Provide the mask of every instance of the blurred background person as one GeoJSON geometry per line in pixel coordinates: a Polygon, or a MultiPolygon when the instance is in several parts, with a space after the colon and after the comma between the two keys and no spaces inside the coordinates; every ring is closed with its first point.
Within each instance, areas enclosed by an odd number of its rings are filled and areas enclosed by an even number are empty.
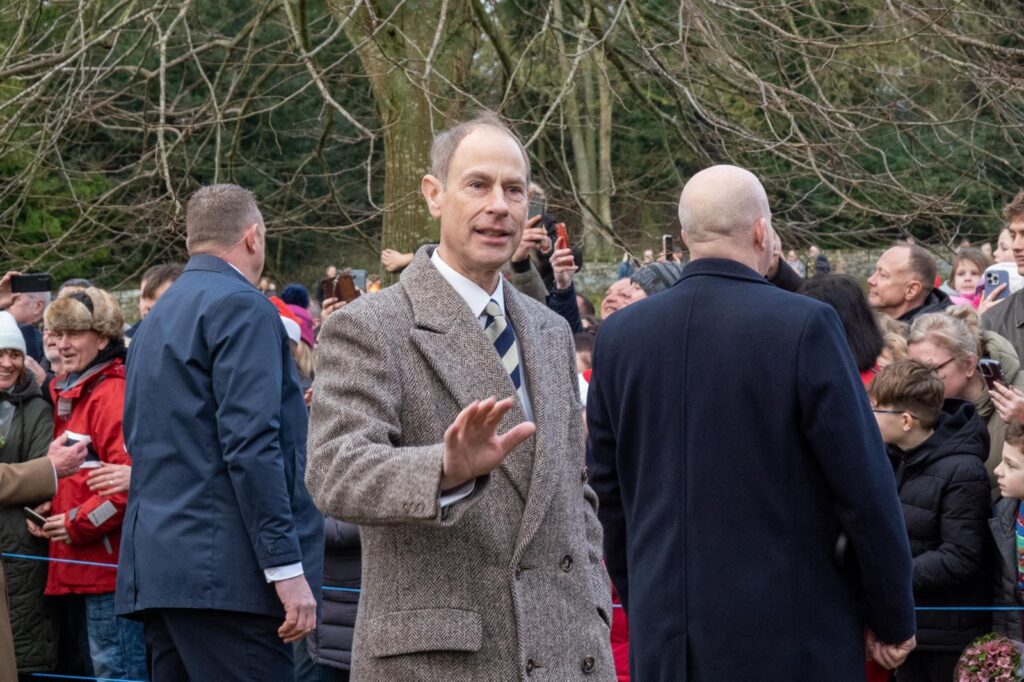
{"type": "Polygon", "coordinates": [[[865,386],[871,382],[879,369],[878,359],[884,348],[884,339],[873,312],[859,284],[854,278],[844,274],[829,274],[808,279],[800,293],[828,304],[838,313],[850,351],[865,386]]]}
{"type": "Polygon", "coordinates": [[[51,297],[49,292],[29,292],[14,294],[12,302],[7,311],[14,317],[26,342],[26,354],[36,362],[41,362],[44,356],[43,354],[42,337],[37,325],[42,320],[45,308],[49,304],[51,297]]]}
{"type": "Polygon", "coordinates": [[[142,321],[156,302],[181,274],[184,268],[183,264],[177,263],[167,263],[153,266],[143,273],[140,283],[140,293],[138,305],[139,315],[139,320],[125,331],[125,337],[130,340],[134,335],[142,321]]]}

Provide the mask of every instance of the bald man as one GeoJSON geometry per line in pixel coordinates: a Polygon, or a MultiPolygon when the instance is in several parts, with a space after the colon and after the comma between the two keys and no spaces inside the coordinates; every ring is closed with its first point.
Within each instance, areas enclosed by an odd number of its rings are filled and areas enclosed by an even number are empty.
{"type": "Polygon", "coordinates": [[[683,237],[693,257],[674,286],[619,311],[603,324],[596,340],[587,410],[590,438],[589,479],[599,496],[606,564],[629,617],[631,673],[639,680],[863,680],[865,648],[885,667],[896,667],[913,647],[915,627],[911,583],[911,557],[891,468],[836,314],[826,304],[771,286],[764,277],[772,265],[774,238],[767,195],[754,175],[738,167],[716,166],[698,173],[685,185],[678,205],[683,237]]]}

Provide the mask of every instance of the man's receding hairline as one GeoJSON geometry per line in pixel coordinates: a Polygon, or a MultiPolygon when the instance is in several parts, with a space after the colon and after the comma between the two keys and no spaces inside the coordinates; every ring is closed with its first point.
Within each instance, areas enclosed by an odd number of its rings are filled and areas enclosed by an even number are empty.
{"type": "Polygon", "coordinates": [[[487,129],[498,132],[502,134],[513,142],[523,157],[523,166],[524,174],[522,177],[523,183],[529,183],[529,165],[528,160],[525,155],[525,149],[522,144],[514,135],[510,130],[493,124],[489,122],[480,122],[472,125],[467,132],[458,142],[452,151],[449,161],[445,178],[439,178],[446,186],[452,170],[452,164],[459,150],[469,137],[480,129],[487,129]]]}

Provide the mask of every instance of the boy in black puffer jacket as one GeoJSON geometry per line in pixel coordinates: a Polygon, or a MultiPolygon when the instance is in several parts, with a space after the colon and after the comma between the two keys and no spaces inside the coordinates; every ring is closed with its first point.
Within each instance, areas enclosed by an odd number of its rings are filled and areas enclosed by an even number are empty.
{"type": "MultiPolygon", "coordinates": [[[[872,406],[896,473],[897,485],[913,554],[913,585],[916,607],[987,605],[990,600],[991,567],[988,522],[990,503],[989,481],[985,466],[989,445],[987,429],[970,402],[959,400],[943,400],[944,383],[930,366],[914,361],[900,361],[881,370],[868,390],[872,406]]],[[[990,619],[986,612],[956,611],[918,611],[917,648],[897,671],[897,681],[950,681],[960,653],[974,638],[989,631],[990,619]]]]}

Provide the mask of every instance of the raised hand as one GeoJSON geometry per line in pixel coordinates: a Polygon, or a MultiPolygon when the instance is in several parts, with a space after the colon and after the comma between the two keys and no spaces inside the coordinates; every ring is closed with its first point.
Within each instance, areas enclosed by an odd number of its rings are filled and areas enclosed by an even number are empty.
{"type": "Polygon", "coordinates": [[[528,258],[533,250],[538,250],[542,253],[547,253],[550,247],[550,239],[545,228],[537,226],[543,216],[535,216],[526,222],[521,240],[514,253],[511,259],[514,262],[520,262],[528,258]]]}
{"type": "Polygon", "coordinates": [[[578,269],[575,263],[571,248],[557,248],[550,258],[556,288],[562,290],[566,289],[573,283],[573,275],[578,269]]]}
{"type": "Polygon", "coordinates": [[[493,397],[481,401],[475,401],[461,411],[447,430],[444,437],[445,448],[442,468],[441,491],[450,490],[494,470],[511,451],[535,433],[535,424],[523,421],[501,436],[497,436],[497,427],[502,418],[513,405],[513,397],[498,401],[493,397]]]}

